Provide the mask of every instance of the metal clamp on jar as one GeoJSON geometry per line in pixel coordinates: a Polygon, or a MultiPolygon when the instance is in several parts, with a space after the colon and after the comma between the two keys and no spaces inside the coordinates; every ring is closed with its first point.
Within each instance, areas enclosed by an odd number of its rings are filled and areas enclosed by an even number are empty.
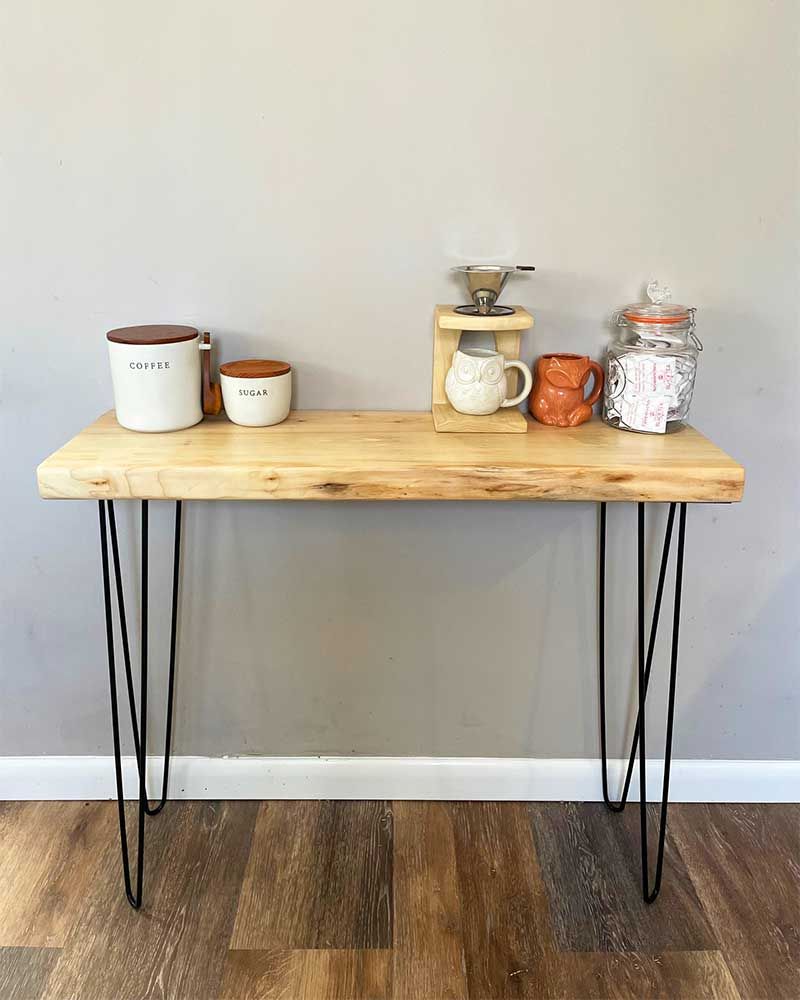
{"type": "Polygon", "coordinates": [[[606,351],[607,374],[604,393],[603,418],[608,424],[620,429],[648,433],[668,433],[681,427],[687,418],[694,388],[698,354],[703,348],[695,333],[695,308],[670,304],[671,291],[653,280],[646,289],[650,302],[630,304],[615,314],[617,331],[606,351]]]}

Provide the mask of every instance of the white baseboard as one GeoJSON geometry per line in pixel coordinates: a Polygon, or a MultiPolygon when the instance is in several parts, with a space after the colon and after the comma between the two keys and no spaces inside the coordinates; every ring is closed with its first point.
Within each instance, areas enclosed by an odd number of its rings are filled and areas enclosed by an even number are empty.
{"type": "MultiPolygon", "coordinates": [[[[600,762],[592,759],[445,758],[415,757],[221,757],[178,756],[172,759],[169,796],[175,799],[422,799],[433,800],[600,801],[602,797],[600,762]]],[[[800,800],[800,761],[776,760],[674,760],[671,770],[670,799],[677,802],[791,802],[800,800]]],[[[29,757],[0,757],[0,800],[50,800],[107,799],[115,797],[113,758],[104,756],[33,756],[29,757]]],[[[649,761],[647,770],[649,799],[660,799],[662,761],[649,761]]],[[[136,798],[136,776],[133,756],[122,759],[126,796],[136,798]]],[[[148,787],[152,797],[160,786],[162,757],[148,757],[148,787]]],[[[615,760],[608,762],[612,796],[618,793],[626,761],[615,760]]],[[[638,799],[638,769],[631,786],[631,800],[638,799]]]]}

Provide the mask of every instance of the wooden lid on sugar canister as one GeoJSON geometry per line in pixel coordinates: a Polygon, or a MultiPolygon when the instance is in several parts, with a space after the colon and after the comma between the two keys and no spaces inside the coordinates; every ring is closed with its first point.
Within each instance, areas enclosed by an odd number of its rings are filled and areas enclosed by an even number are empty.
{"type": "Polygon", "coordinates": [[[170,344],[192,340],[199,336],[198,330],[189,326],[156,324],[119,328],[109,331],[106,336],[108,340],[116,343],[141,346],[170,344]]]}
{"type": "Polygon", "coordinates": [[[291,371],[291,366],[286,362],[271,360],[246,359],[224,363],[219,368],[220,373],[229,377],[242,378],[268,378],[286,374],[291,371]]]}

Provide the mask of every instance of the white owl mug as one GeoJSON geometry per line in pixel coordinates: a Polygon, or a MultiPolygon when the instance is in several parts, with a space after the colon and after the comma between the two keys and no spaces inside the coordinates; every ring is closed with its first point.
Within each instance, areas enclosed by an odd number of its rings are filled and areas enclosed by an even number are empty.
{"type": "Polygon", "coordinates": [[[532,385],[532,375],[527,365],[517,360],[506,360],[502,354],[492,350],[474,348],[455,351],[445,382],[445,391],[452,406],[460,413],[471,415],[487,415],[496,412],[499,408],[517,406],[529,395],[532,385]],[[523,375],[524,385],[521,391],[511,399],[507,398],[508,389],[506,371],[510,368],[519,369],[523,375]]]}

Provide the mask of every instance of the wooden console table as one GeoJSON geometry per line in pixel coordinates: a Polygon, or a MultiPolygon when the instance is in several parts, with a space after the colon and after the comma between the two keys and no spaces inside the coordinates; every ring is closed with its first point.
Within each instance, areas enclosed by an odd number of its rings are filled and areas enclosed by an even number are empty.
{"type": "Polygon", "coordinates": [[[38,468],[39,491],[44,498],[75,499],[396,500],[456,500],[529,499],[548,500],[726,502],[741,500],[744,478],[742,467],[691,427],[666,436],[620,432],[595,419],[574,429],[553,428],[530,421],[527,435],[436,434],[429,413],[400,412],[294,411],[283,424],[262,428],[238,427],[224,417],[210,418],[187,430],[163,434],[141,434],[121,428],[109,411],[47,459],[38,468]]]}
{"type": "Polygon", "coordinates": [[[624,809],[638,750],[643,899],[651,903],[658,895],[662,877],[672,744],[687,503],[727,503],[742,499],[744,469],[691,427],[663,437],[614,431],[596,419],[571,430],[530,423],[526,434],[436,434],[430,413],[319,411],[294,411],[285,423],[267,428],[242,428],[222,418],[209,418],[192,428],[168,434],[141,434],[121,429],[110,411],[39,465],[37,476],[42,498],[98,500],[112,730],[124,881],[127,898],[135,909],[142,903],[145,816],[161,812],[167,799],[176,660],[182,500],[539,500],[599,502],[599,604],[598,625],[602,775],[605,804],[615,813],[624,809]],[[605,569],[607,505],[609,501],[636,501],[638,530],[637,569],[638,713],[621,800],[612,802],[608,791],[605,716],[605,569]],[[151,807],[146,791],[148,616],[148,501],[175,500],[170,647],[163,782],[159,802],[151,807]],[[651,887],[648,860],[645,766],[645,706],[675,521],[678,527],[665,759],[655,876],[651,887]],[[114,507],[114,500],[141,500],[141,657],[139,711],[137,716],[114,507]],[[112,589],[117,601],[125,676],[139,777],[136,889],[132,885],[122,783],[112,589]],[[670,505],[649,632],[645,628],[645,503],[666,501],[670,505]]]}

